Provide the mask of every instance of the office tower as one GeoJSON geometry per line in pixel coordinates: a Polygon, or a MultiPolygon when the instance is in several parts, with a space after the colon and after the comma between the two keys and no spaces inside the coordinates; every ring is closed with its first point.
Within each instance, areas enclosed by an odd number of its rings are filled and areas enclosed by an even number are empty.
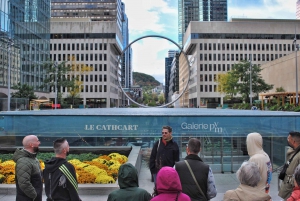
{"type": "Polygon", "coordinates": [[[0,93],[8,95],[8,80],[10,80],[10,87],[18,83],[25,84],[32,86],[35,91],[37,96],[42,97],[47,95],[45,89],[41,89],[40,86],[42,84],[45,77],[43,66],[43,63],[50,57],[49,46],[50,42],[49,38],[50,30],[50,0],[27,0],[23,1],[13,0],[8,1],[0,0],[1,9],[0,22],[0,93]],[[10,72],[10,77],[7,76],[10,72]]]}
{"type": "Polygon", "coordinates": [[[178,37],[179,45],[183,46],[182,42],[183,40],[183,36],[191,20],[192,21],[227,21],[227,0],[178,0],[178,37]]]}
{"type": "Polygon", "coordinates": [[[300,19],[300,0],[297,0],[296,5],[296,19],[300,19]]]}
{"type": "MultiPolygon", "coordinates": [[[[120,0],[71,1],[67,2],[63,2],[59,0],[52,0],[51,7],[52,11],[51,28],[51,52],[52,60],[60,62],[67,60],[70,56],[76,61],[68,61],[68,63],[73,63],[77,65],[84,65],[92,67],[93,70],[85,73],[75,72],[75,76],[79,76],[82,83],[80,97],[81,101],[81,105],[85,105],[89,107],[117,107],[121,105],[123,100],[120,89],[118,85],[118,80],[122,80],[122,65],[126,63],[121,62],[117,65],[119,61],[123,61],[120,58],[124,45],[128,44],[128,21],[122,4],[120,0]],[[75,7],[80,9],[72,9],[75,7]]],[[[68,97],[69,93],[68,88],[61,88],[62,96],[64,98],[68,97]]],[[[124,55],[124,62],[128,62],[130,58],[130,51],[124,55]]],[[[51,97],[53,98],[55,93],[52,89],[51,97]]]]}
{"type": "Polygon", "coordinates": [[[300,20],[268,19],[232,19],[232,22],[191,22],[185,34],[185,38],[191,38],[187,41],[183,41],[187,44],[184,50],[191,58],[194,62],[190,68],[191,74],[188,90],[189,90],[189,107],[216,107],[223,102],[224,94],[218,93],[216,78],[218,74],[226,73],[231,70],[233,65],[243,61],[248,61],[251,55],[251,64],[261,65],[287,55],[294,51],[292,42],[295,36],[295,25],[300,26],[300,20]]]}
{"type": "Polygon", "coordinates": [[[170,82],[171,70],[173,60],[176,55],[177,52],[178,54],[178,50],[169,50],[168,53],[168,57],[165,58],[165,95],[164,93],[165,97],[165,103],[166,103],[170,102],[169,97],[169,86],[170,82]]]}

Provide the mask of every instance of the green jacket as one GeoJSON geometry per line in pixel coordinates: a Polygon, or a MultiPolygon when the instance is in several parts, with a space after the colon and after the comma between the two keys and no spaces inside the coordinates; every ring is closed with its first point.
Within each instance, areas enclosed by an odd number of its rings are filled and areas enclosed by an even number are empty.
{"type": "MultiPolygon", "coordinates": [[[[289,198],[293,190],[294,186],[294,180],[293,175],[296,168],[300,163],[300,150],[295,156],[291,162],[289,166],[286,171],[286,175],[280,187],[280,189],[278,195],[282,198],[286,200],[288,198],[289,198]]],[[[295,149],[291,148],[288,149],[287,154],[287,160],[289,160],[300,147],[299,145],[299,147],[295,149]]]]}
{"type": "Polygon", "coordinates": [[[136,168],[131,164],[129,163],[124,163],[120,168],[118,174],[118,181],[120,188],[120,189],[114,191],[109,194],[107,201],[148,201],[152,198],[151,197],[150,193],[143,189],[139,188],[138,181],[138,176],[136,168]]]}
{"type": "Polygon", "coordinates": [[[16,200],[29,201],[42,201],[42,197],[43,185],[42,181],[40,165],[38,159],[36,159],[36,154],[31,153],[27,151],[22,148],[17,148],[13,156],[13,159],[16,163],[15,171],[16,173],[15,177],[16,185],[16,200]]]}

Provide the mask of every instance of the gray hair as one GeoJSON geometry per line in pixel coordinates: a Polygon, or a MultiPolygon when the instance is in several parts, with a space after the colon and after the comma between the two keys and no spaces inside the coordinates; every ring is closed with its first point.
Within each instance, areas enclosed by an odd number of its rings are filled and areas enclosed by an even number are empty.
{"type": "Polygon", "coordinates": [[[241,166],[236,173],[236,175],[241,184],[247,185],[253,187],[257,186],[257,185],[261,179],[261,178],[258,166],[255,163],[251,162],[244,162],[241,166]]]}
{"type": "Polygon", "coordinates": [[[61,154],[64,148],[65,149],[67,146],[68,145],[64,142],[68,141],[64,138],[60,138],[56,139],[53,143],[53,146],[55,154],[61,154]]]}

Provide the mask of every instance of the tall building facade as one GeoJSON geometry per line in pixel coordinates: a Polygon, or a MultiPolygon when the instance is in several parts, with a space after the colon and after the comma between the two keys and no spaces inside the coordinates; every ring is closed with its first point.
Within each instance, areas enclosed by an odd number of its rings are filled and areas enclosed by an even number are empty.
{"type": "Polygon", "coordinates": [[[180,45],[182,45],[183,36],[191,20],[192,21],[227,21],[228,14],[227,11],[227,0],[178,0],[178,40],[180,45]]]}
{"type": "Polygon", "coordinates": [[[179,53],[177,52],[174,56],[171,65],[170,75],[169,86],[168,95],[168,99],[171,103],[172,100],[173,102],[172,97],[176,92],[178,95],[179,89],[179,53]]]}
{"type": "Polygon", "coordinates": [[[50,43],[50,0],[27,0],[23,1],[13,0],[8,1],[4,0],[0,0],[1,9],[0,22],[0,97],[8,97],[8,80],[10,80],[10,87],[18,83],[25,84],[32,86],[36,93],[36,95],[40,97],[47,96],[46,90],[40,88],[43,82],[45,75],[43,67],[43,63],[49,59],[50,55],[49,47],[50,43]]]}
{"type": "Polygon", "coordinates": [[[170,102],[169,95],[169,88],[171,72],[172,63],[174,58],[176,54],[177,52],[178,54],[178,50],[169,50],[168,53],[168,57],[165,58],[165,95],[164,93],[165,99],[165,103],[166,103],[170,102]]]}
{"type": "Polygon", "coordinates": [[[300,0],[297,0],[296,5],[296,19],[300,19],[300,0]]]}
{"type": "MultiPolygon", "coordinates": [[[[125,11],[125,5],[119,0],[101,0],[89,1],[83,0],[68,2],[64,2],[57,0],[53,0],[51,4],[52,21],[51,24],[51,52],[52,60],[60,62],[65,61],[70,57],[75,59],[76,65],[81,64],[92,67],[92,71],[86,72],[82,75],[80,72],[75,72],[75,76],[79,76],[82,83],[80,96],[81,104],[91,107],[118,107],[124,102],[122,94],[118,85],[118,81],[125,83],[125,78],[122,82],[122,76],[126,76],[126,71],[122,72],[122,66],[126,64],[130,59],[130,50],[122,56],[125,58],[120,58],[124,47],[128,42],[128,20],[125,11]],[[126,41],[124,42],[123,37],[126,41]]],[[[63,93],[63,98],[68,97],[69,93],[68,89],[61,88],[57,90],[63,93]]],[[[54,89],[51,89],[51,98],[55,97],[54,89]]],[[[72,64],[72,61],[67,62],[72,64]]]]}
{"type": "MultiPolygon", "coordinates": [[[[185,43],[184,48],[185,52],[192,57],[193,63],[190,69],[191,75],[188,88],[189,94],[189,107],[206,107],[210,105],[217,105],[221,103],[224,95],[220,94],[217,90],[216,76],[221,73],[225,73],[231,70],[232,66],[243,60],[249,60],[251,55],[252,64],[260,65],[265,63],[282,57],[294,51],[293,42],[295,35],[295,26],[300,26],[300,20],[291,20],[235,19],[230,22],[191,22],[185,34],[184,39],[185,43]]],[[[300,39],[298,34],[297,39],[300,39]]]]}

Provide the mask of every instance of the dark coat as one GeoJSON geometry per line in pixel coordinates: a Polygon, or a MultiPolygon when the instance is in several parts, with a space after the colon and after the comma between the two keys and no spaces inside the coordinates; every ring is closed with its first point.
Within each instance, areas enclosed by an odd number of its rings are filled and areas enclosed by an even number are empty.
{"type": "Polygon", "coordinates": [[[179,149],[178,145],[173,139],[168,142],[167,143],[165,146],[163,142],[161,137],[154,145],[151,153],[149,167],[152,174],[156,174],[162,167],[166,166],[173,167],[175,164],[175,162],[179,161],[179,149]],[[159,144],[159,148],[158,146],[159,144]]]}
{"type": "Polygon", "coordinates": [[[15,177],[16,185],[16,200],[19,201],[42,201],[42,196],[43,186],[41,174],[40,164],[34,153],[31,153],[22,148],[18,148],[15,152],[13,156],[13,159],[16,163],[15,171],[16,173],[15,177]]]}
{"type": "MultiPolygon", "coordinates": [[[[198,201],[207,200],[207,199],[203,197],[196,184],[185,162],[184,161],[180,161],[175,164],[175,168],[179,175],[182,186],[182,192],[186,194],[190,197],[192,201],[198,201]]],[[[207,183],[209,171],[209,166],[205,164],[199,156],[194,154],[189,154],[191,155],[186,156],[185,160],[187,160],[195,176],[198,183],[206,197],[207,197],[206,192],[207,194],[207,183]]]]}
{"type": "Polygon", "coordinates": [[[146,190],[139,188],[138,179],[138,174],[136,169],[132,164],[128,163],[126,163],[121,166],[118,173],[118,181],[120,188],[120,189],[114,191],[109,194],[107,201],[148,201],[151,199],[151,195],[146,190]]]}
{"type": "Polygon", "coordinates": [[[82,200],[80,199],[77,191],[78,187],[77,179],[75,170],[72,164],[68,163],[66,159],[54,157],[49,160],[45,160],[45,168],[43,172],[43,176],[45,185],[45,192],[47,196],[47,200],[51,201],[50,197],[54,200],[67,201],[78,201],[82,200]],[[64,169],[63,171],[69,173],[67,174],[73,176],[68,178],[59,168],[63,165],[64,165],[64,169]],[[71,183],[69,178],[71,178],[71,183]],[[51,182],[50,180],[51,177],[51,182]]]}

